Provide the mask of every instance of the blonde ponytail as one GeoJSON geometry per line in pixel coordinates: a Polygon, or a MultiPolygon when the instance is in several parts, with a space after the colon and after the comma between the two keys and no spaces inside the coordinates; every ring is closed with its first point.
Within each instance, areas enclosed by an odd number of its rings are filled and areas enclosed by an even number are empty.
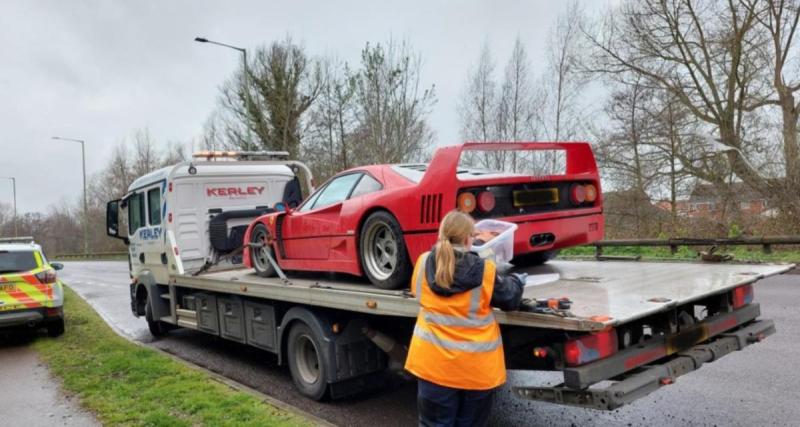
{"type": "Polygon", "coordinates": [[[450,288],[454,281],[456,259],[453,244],[461,245],[466,244],[474,229],[474,224],[472,218],[467,214],[457,211],[451,211],[442,219],[439,231],[439,238],[435,248],[435,261],[436,265],[435,278],[436,285],[446,288],[450,288]]]}
{"type": "Polygon", "coordinates": [[[455,253],[452,244],[447,238],[443,240],[439,240],[436,247],[436,265],[435,282],[440,286],[448,288],[452,285],[454,279],[455,269],[455,253]]]}

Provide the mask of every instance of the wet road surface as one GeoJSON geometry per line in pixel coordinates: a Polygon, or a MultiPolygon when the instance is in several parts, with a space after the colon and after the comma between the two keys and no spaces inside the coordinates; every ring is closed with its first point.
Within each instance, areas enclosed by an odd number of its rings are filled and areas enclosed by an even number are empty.
{"type": "MultiPolygon", "coordinates": [[[[678,380],[674,383],[628,406],[609,412],[567,407],[521,400],[513,396],[508,385],[500,391],[494,408],[492,424],[496,426],[646,425],[796,425],[800,417],[800,369],[796,368],[800,347],[800,275],[784,275],[760,281],[755,288],[756,300],[761,303],[762,317],[775,320],[778,332],[764,342],[728,356],[678,380]]],[[[308,400],[295,391],[287,368],[277,366],[276,357],[266,352],[190,330],[173,331],[159,340],[151,339],[144,320],[133,317],[130,311],[128,291],[129,276],[126,262],[68,262],[60,277],[87,300],[118,332],[130,338],[161,349],[237,381],[338,425],[357,426],[416,426],[415,389],[414,383],[398,383],[381,391],[342,401],[319,403],[308,400]]],[[[509,372],[509,385],[553,384],[559,380],[558,376],[544,373],[509,372]]]]}
{"type": "Polygon", "coordinates": [[[34,339],[31,333],[19,336],[0,337],[0,424],[7,426],[41,427],[50,426],[61,426],[92,427],[101,425],[91,413],[81,408],[76,398],[64,395],[60,388],[60,383],[51,376],[46,366],[41,363],[35,350],[29,346],[34,339]]]}

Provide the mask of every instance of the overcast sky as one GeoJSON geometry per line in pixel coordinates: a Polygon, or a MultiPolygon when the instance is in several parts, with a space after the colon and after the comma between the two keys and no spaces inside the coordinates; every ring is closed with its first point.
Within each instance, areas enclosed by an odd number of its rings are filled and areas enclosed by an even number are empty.
{"type": "MultiPolygon", "coordinates": [[[[103,168],[113,146],[139,128],[148,128],[156,142],[188,141],[200,134],[204,122],[215,107],[219,85],[228,78],[241,60],[236,51],[192,41],[196,35],[250,49],[290,35],[312,55],[334,55],[355,65],[365,43],[385,41],[390,37],[407,39],[423,55],[422,84],[435,84],[438,100],[430,119],[439,145],[458,144],[456,102],[464,84],[467,69],[475,62],[482,42],[488,40],[501,70],[516,36],[522,37],[536,70],[541,70],[546,34],[567,1],[404,1],[391,3],[375,1],[146,1],[63,1],[3,0],[0,6],[0,175],[17,178],[18,212],[45,211],[49,205],[77,201],[82,189],[80,144],[50,140],[55,135],[86,140],[86,168],[89,176],[103,168]]],[[[11,203],[11,182],[0,178],[0,202],[11,203]]]]}

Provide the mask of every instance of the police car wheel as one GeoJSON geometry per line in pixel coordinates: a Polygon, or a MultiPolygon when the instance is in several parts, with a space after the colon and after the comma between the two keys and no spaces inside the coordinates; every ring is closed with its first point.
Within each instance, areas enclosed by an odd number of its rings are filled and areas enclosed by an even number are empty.
{"type": "Polygon", "coordinates": [[[322,341],[306,323],[297,323],[290,329],[287,341],[287,357],[290,370],[293,381],[300,393],[307,397],[318,401],[324,399],[328,388],[326,380],[327,374],[324,362],[324,350],[322,341]]]}
{"type": "Polygon", "coordinates": [[[165,335],[167,331],[167,329],[163,322],[155,320],[153,318],[152,309],[148,300],[145,307],[145,318],[147,322],[149,331],[153,337],[159,337],[165,335]]]}
{"type": "Polygon", "coordinates": [[[275,259],[272,249],[267,243],[269,233],[265,225],[258,223],[253,229],[251,234],[250,243],[261,245],[259,248],[254,246],[250,248],[250,256],[251,262],[258,275],[264,277],[273,277],[277,276],[277,272],[269,259],[268,255],[275,259]]]}
{"type": "Polygon", "coordinates": [[[65,326],[64,319],[62,318],[51,322],[46,325],[47,332],[50,337],[57,337],[62,335],[65,331],[65,326]]]}

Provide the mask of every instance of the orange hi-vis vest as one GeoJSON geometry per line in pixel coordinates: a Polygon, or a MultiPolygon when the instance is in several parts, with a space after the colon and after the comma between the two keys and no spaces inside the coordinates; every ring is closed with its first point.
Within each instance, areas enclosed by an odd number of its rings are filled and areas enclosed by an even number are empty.
{"type": "Polygon", "coordinates": [[[449,296],[439,296],[430,289],[425,272],[425,264],[430,252],[425,252],[417,261],[412,278],[413,291],[421,305],[406,361],[405,369],[417,377],[442,386],[467,390],[488,390],[501,385],[507,380],[501,334],[490,305],[494,284],[496,268],[492,261],[485,260],[482,285],[469,291],[449,296]]]}

